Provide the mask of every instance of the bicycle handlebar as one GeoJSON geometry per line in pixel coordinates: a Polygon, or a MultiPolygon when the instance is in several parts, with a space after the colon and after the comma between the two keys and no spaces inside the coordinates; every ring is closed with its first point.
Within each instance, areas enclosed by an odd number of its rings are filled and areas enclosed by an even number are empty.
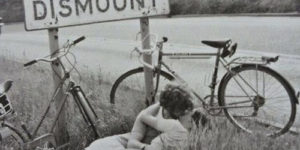
{"type": "Polygon", "coordinates": [[[32,60],[32,61],[25,63],[24,66],[25,67],[35,64],[37,61],[38,60],[32,60]]]}
{"type": "Polygon", "coordinates": [[[140,57],[143,55],[140,55],[139,58],[139,62],[143,65],[152,70],[156,69],[154,68],[156,67],[152,64],[150,64],[144,61],[143,58],[144,57],[140,57]]]}
{"type": "Polygon", "coordinates": [[[152,54],[155,50],[156,52],[156,48],[160,45],[161,45],[169,40],[168,39],[167,37],[163,37],[161,41],[157,41],[156,43],[156,47],[152,49],[151,48],[149,49],[145,49],[141,50],[137,47],[135,47],[133,51],[137,51],[140,55],[145,54],[152,54]]]}
{"type": "Polygon", "coordinates": [[[85,36],[82,36],[78,38],[69,44],[67,41],[66,46],[65,46],[57,50],[59,51],[61,49],[67,49],[64,53],[58,56],[51,58],[48,59],[44,58],[40,58],[33,60],[30,61],[24,64],[24,67],[26,67],[34,64],[40,61],[48,62],[52,62],[63,56],[64,56],[69,53],[69,49],[73,46],[84,40],[85,40],[85,36]]]}
{"type": "MultiPolygon", "coordinates": [[[[135,47],[133,51],[134,51],[138,52],[139,56],[139,62],[145,66],[153,70],[155,69],[155,66],[144,61],[142,55],[145,54],[149,54],[147,55],[154,53],[152,52],[156,51],[156,48],[154,49],[148,49],[140,50],[139,48],[135,47]]],[[[160,47],[159,48],[159,52],[160,51],[162,47],[161,45],[169,40],[168,39],[167,37],[163,37],[161,41],[156,42],[156,47],[160,47]]]]}
{"type": "Polygon", "coordinates": [[[85,40],[85,36],[82,36],[78,38],[79,39],[74,40],[72,45],[75,45],[80,42],[84,40],[85,40]]]}

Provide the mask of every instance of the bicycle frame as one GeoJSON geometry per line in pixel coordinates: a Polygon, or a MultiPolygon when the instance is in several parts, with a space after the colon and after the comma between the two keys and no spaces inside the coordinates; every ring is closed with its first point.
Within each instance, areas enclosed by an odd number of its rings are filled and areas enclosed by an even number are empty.
{"type": "MultiPolygon", "coordinates": [[[[95,132],[97,137],[99,137],[99,134],[95,126],[95,124],[98,119],[98,117],[95,112],[85,95],[80,86],[78,86],[70,79],[70,75],[65,69],[61,61],[59,61],[59,62],[63,69],[64,73],[64,75],[54,93],[45,111],[42,116],[38,122],[38,124],[31,135],[25,126],[26,125],[22,125],[22,127],[29,138],[31,140],[25,144],[24,148],[25,146],[28,150],[35,147],[43,141],[51,141],[53,145],[57,145],[55,143],[55,139],[53,133],[57,122],[62,112],[69,95],[70,94],[73,96],[74,100],[78,107],[86,123],[90,126],[92,126],[93,131],[95,132]],[[50,127],[51,127],[49,132],[38,137],[36,137],[37,134],[47,115],[48,114],[51,107],[55,100],[55,98],[63,87],[67,80],[69,80],[68,84],[61,101],[57,107],[58,112],[56,114],[54,118],[54,122],[52,123],[50,127]]],[[[68,145],[63,144],[65,145],[63,145],[59,147],[64,147],[68,145]]]]}
{"type": "MultiPolygon", "coordinates": [[[[234,73],[231,69],[231,65],[233,62],[228,63],[225,59],[221,57],[221,52],[222,48],[218,49],[216,53],[163,53],[162,50],[162,45],[158,45],[159,53],[158,60],[158,64],[156,68],[155,66],[155,69],[161,70],[161,66],[164,66],[167,70],[169,72],[174,76],[176,80],[180,82],[180,84],[182,84],[189,90],[200,100],[202,104],[205,109],[210,110],[222,109],[227,108],[225,109],[233,108],[254,107],[253,105],[245,106],[213,106],[215,93],[216,91],[217,80],[220,63],[221,63],[223,67],[227,70],[227,72],[234,74],[234,73]],[[211,84],[209,85],[210,91],[210,95],[208,95],[210,98],[209,103],[206,102],[204,98],[199,95],[195,90],[189,87],[188,88],[188,83],[173,70],[161,59],[165,56],[167,56],[172,58],[173,59],[207,59],[211,57],[216,57],[214,69],[212,78],[211,80],[211,84]]],[[[256,93],[258,92],[250,86],[250,84],[239,75],[238,75],[246,84],[247,85],[256,93]]],[[[243,90],[249,99],[250,100],[246,102],[253,102],[250,95],[244,90],[243,90]]],[[[239,84],[239,86],[243,89],[244,89],[238,82],[234,76],[235,81],[239,84]]],[[[158,75],[159,77],[159,72],[158,75]]]]}

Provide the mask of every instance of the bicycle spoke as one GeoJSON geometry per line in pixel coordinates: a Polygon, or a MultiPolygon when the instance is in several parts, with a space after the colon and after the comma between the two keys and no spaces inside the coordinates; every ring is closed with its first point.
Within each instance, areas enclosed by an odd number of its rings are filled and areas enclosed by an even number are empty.
{"type": "Polygon", "coordinates": [[[258,73],[257,68],[255,72],[256,82],[256,90],[258,93],[258,73]]]}
{"type": "Polygon", "coordinates": [[[287,96],[283,97],[271,98],[269,98],[265,99],[268,100],[269,104],[273,104],[269,102],[284,102],[282,101],[290,102],[288,101],[289,97],[287,96]]]}
{"type": "Polygon", "coordinates": [[[280,88],[282,86],[278,85],[275,89],[274,87],[275,90],[271,93],[267,95],[273,96],[274,95],[282,94],[283,93],[279,93],[284,89],[280,88]]]}
{"type": "Polygon", "coordinates": [[[263,71],[262,75],[263,73],[263,97],[265,97],[265,73],[263,71]]]}
{"type": "MultiPolygon", "coordinates": [[[[235,98],[244,97],[248,97],[248,96],[240,95],[228,95],[225,97],[237,97],[235,98]]],[[[254,96],[249,96],[250,97],[256,97],[254,96]]]]}
{"type": "Polygon", "coordinates": [[[277,91],[274,91],[270,94],[278,93],[276,92],[280,91],[280,89],[281,85],[277,83],[276,87],[274,87],[274,84],[276,84],[276,82],[271,85],[273,86],[270,86],[268,91],[266,92],[268,92],[272,89],[275,89],[277,91]],[[271,88],[271,87],[272,87],[273,88],[271,88]]]}
{"type": "Polygon", "coordinates": [[[244,93],[246,95],[250,98],[248,99],[251,100],[250,96],[248,94],[239,82],[234,78],[235,82],[235,83],[239,85],[240,88],[240,90],[241,88],[244,93]]]}
{"type": "Polygon", "coordinates": [[[246,81],[243,77],[238,74],[238,75],[243,81],[254,93],[258,94],[256,90],[254,89],[252,85],[250,85],[250,83],[246,81]]]}
{"type": "MultiPolygon", "coordinates": [[[[266,106],[268,105],[264,106],[265,107],[267,107],[269,109],[274,110],[275,113],[276,111],[278,115],[278,111],[278,110],[282,110],[286,109],[281,106],[274,106],[276,105],[272,106],[266,106]]],[[[279,113],[283,113],[281,112],[279,112],[279,113]]]]}

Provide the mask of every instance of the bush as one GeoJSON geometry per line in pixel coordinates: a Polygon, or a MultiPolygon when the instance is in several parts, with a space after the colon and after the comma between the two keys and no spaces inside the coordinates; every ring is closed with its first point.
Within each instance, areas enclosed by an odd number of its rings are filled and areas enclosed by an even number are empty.
{"type": "Polygon", "coordinates": [[[296,10],[300,11],[300,0],[283,0],[285,1],[279,0],[171,0],[171,15],[182,14],[208,14],[231,13],[282,13],[296,11],[296,10]]]}

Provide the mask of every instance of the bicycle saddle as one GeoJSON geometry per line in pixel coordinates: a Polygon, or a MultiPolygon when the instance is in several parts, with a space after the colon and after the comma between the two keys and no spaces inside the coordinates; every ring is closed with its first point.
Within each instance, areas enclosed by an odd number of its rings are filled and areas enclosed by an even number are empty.
{"type": "Polygon", "coordinates": [[[2,94],[7,92],[11,87],[13,82],[12,80],[8,80],[4,82],[5,83],[0,84],[0,95],[2,95],[2,94]]]}
{"type": "Polygon", "coordinates": [[[202,41],[203,44],[216,48],[225,48],[226,46],[231,40],[227,40],[225,41],[202,41]]]}

